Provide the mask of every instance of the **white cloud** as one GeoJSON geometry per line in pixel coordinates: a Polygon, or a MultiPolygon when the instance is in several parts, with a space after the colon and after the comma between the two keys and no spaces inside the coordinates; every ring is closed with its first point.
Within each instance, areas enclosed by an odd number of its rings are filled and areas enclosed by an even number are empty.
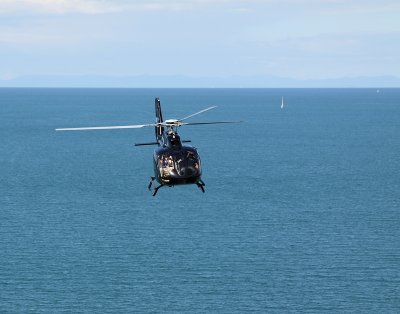
{"type": "MultiPolygon", "coordinates": [[[[160,0],[138,1],[114,0],[116,1],[93,0],[0,0],[0,14],[69,14],[73,13],[88,14],[97,14],[112,13],[128,11],[141,11],[164,10],[183,10],[191,8],[191,7],[211,3],[207,0],[203,1],[166,1],[160,0]]],[[[220,0],[219,2],[225,2],[224,0],[220,0]]]]}
{"type": "Polygon", "coordinates": [[[334,14],[346,12],[370,12],[400,10],[400,3],[396,0],[384,0],[380,1],[370,0],[263,0],[185,0],[187,1],[179,0],[106,0],[0,0],[0,14],[67,14],[75,13],[86,14],[98,14],[135,11],[170,10],[170,11],[191,10],[199,8],[210,8],[225,7],[231,9],[236,12],[253,12],[254,8],[263,9],[271,9],[275,7],[284,7],[295,10],[316,10],[334,14]]]}
{"type": "Polygon", "coordinates": [[[127,10],[153,10],[161,8],[161,4],[156,2],[144,2],[134,3],[122,1],[80,0],[0,0],[0,14],[68,14],[72,13],[89,14],[97,14],[121,12],[127,10]]]}
{"type": "Polygon", "coordinates": [[[86,14],[100,14],[121,12],[134,11],[152,11],[156,10],[175,11],[192,10],[198,8],[215,8],[219,6],[244,5],[238,9],[246,9],[248,3],[257,3],[259,0],[168,0],[116,0],[112,1],[102,0],[0,0],[0,15],[9,14],[69,14],[73,13],[86,14]]]}

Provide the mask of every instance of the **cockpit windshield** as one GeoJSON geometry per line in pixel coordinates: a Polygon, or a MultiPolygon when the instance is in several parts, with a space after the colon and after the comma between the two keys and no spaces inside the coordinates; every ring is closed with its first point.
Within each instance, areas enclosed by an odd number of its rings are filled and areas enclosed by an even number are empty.
{"type": "Polygon", "coordinates": [[[179,151],[170,151],[158,156],[158,167],[160,172],[165,176],[175,173],[178,175],[184,175],[195,174],[199,172],[200,166],[200,161],[199,157],[197,153],[193,151],[185,151],[181,150],[179,151]]]}

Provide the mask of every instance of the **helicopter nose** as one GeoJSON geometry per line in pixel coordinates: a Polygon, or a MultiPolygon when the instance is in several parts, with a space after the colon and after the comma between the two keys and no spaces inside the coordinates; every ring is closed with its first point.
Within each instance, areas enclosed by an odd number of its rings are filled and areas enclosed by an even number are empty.
{"type": "Polygon", "coordinates": [[[181,175],[186,177],[188,176],[192,176],[194,173],[194,169],[190,167],[186,167],[182,169],[181,170],[181,175]]]}
{"type": "Polygon", "coordinates": [[[180,173],[182,177],[190,177],[196,174],[196,170],[192,167],[186,167],[181,169],[181,173],[180,173]]]}

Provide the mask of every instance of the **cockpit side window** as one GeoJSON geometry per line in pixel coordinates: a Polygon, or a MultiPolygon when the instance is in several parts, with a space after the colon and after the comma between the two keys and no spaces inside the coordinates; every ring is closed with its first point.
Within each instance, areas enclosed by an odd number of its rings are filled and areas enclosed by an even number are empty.
{"type": "Polygon", "coordinates": [[[198,154],[192,151],[187,151],[186,156],[188,159],[192,160],[197,161],[199,158],[198,154]]]}

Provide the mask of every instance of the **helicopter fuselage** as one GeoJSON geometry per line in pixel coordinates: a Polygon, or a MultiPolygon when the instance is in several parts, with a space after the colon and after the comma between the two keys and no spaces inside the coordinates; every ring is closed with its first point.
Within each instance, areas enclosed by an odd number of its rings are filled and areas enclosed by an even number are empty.
{"type": "Polygon", "coordinates": [[[166,147],[161,147],[155,150],[153,158],[154,172],[157,181],[161,184],[169,186],[183,184],[193,184],[199,182],[201,175],[201,169],[200,158],[195,148],[187,146],[183,146],[180,150],[176,150],[166,147]]]}
{"type": "Polygon", "coordinates": [[[183,145],[178,134],[174,131],[170,129],[169,133],[165,132],[162,137],[162,140],[159,147],[154,150],[153,159],[154,172],[156,180],[161,184],[170,186],[174,185],[185,184],[193,184],[201,181],[201,163],[199,154],[195,148],[187,145],[183,145]]]}

